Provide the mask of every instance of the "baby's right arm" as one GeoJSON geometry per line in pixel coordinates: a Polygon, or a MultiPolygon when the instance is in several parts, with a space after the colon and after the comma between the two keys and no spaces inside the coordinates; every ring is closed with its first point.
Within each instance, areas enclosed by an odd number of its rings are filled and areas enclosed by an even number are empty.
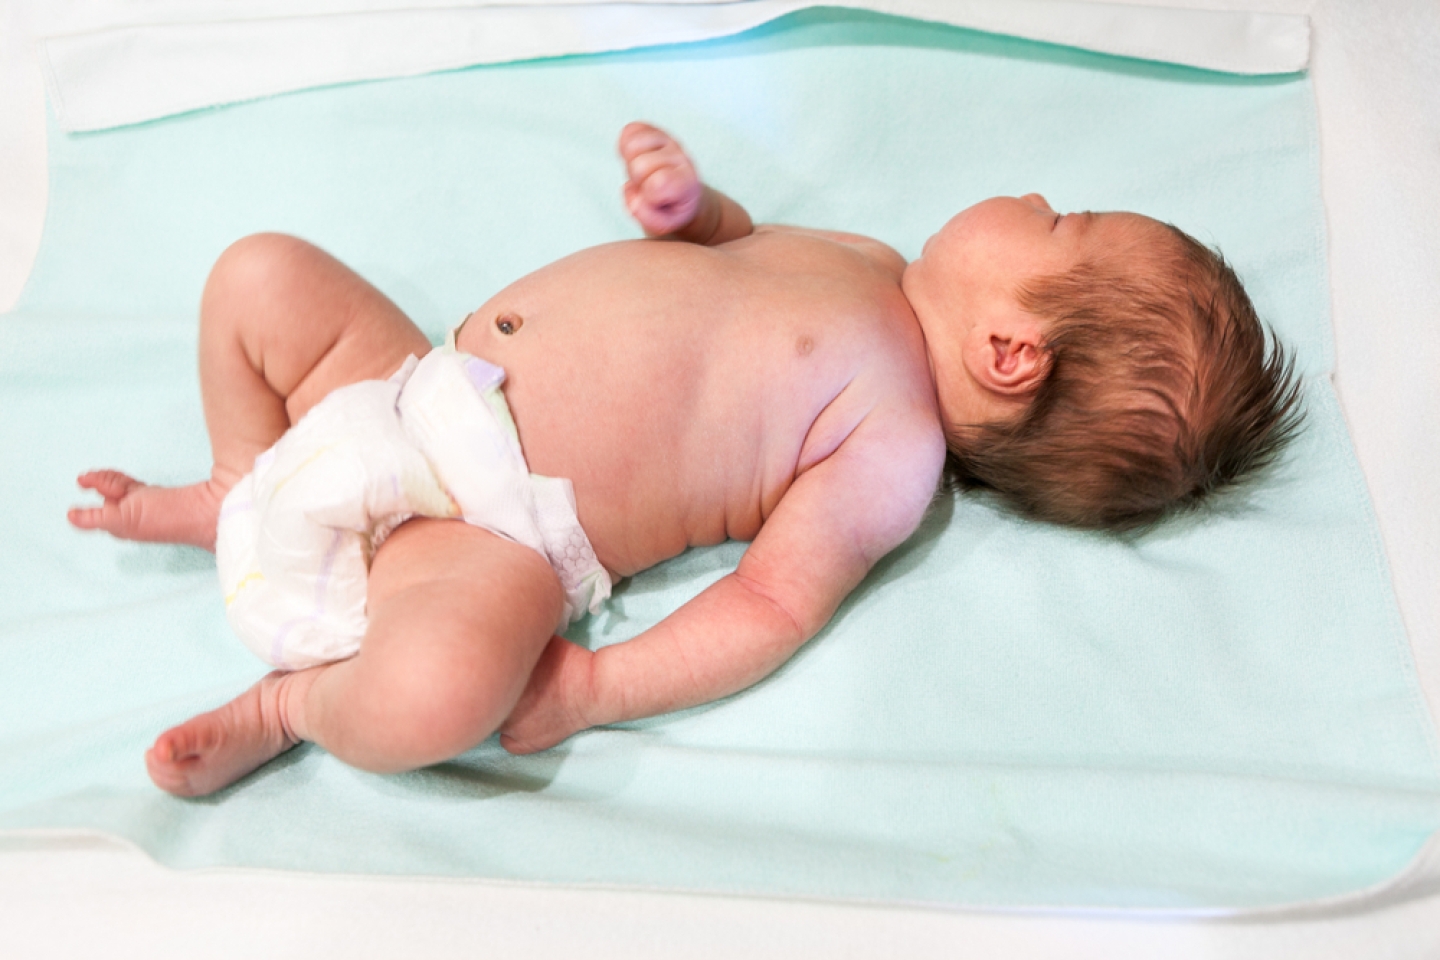
{"type": "Polygon", "coordinates": [[[619,150],[627,165],[628,180],[623,190],[627,207],[649,237],[713,246],[750,235],[753,231],[752,221],[745,209],[727,196],[701,182],[692,162],[677,141],[659,128],[634,121],[621,130],[619,150]]]}
{"type": "Polygon", "coordinates": [[[501,729],[501,745],[513,753],[542,750],[583,729],[670,712],[725,697],[752,685],[775,670],[827,623],[841,603],[880,558],[904,541],[916,529],[931,501],[946,451],[931,400],[877,405],[863,416],[834,452],[796,476],[747,549],[735,571],[717,580],[667,617],[630,640],[593,652],[559,637],[552,639],[530,677],[526,690],[501,729]]]}

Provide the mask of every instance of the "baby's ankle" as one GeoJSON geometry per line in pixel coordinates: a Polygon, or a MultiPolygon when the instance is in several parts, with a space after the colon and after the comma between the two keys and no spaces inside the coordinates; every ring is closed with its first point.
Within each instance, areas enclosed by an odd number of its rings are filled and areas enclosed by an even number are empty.
{"type": "Polygon", "coordinates": [[[261,708],[262,716],[267,725],[273,725],[291,745],[313,740],[306,717],[306,702],[310,688],[322,666],[295,672],[275,671],[260,680],[261,708]]]}
{"type": "Polygon", "coordinates": [[[219,506],[234,485],[242,478],[243,474],[239,474],[232,470],[217,465],[212,468],[211,475],[209,479],[197,485],[204,493],[207,498],[212,499],[218,514],[219,506]]]}

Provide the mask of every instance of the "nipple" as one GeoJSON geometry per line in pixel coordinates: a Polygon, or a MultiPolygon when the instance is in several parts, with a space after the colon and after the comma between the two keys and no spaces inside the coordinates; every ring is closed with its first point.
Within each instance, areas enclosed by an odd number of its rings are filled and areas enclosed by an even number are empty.
{"type": "Polygon", "coordinates": [[[507,312],[498,316],[495,321],[496,328],[501,334],[509,336],[515,333],[523,324],[523,318],[517,314],[512,312],[507,312]]]}

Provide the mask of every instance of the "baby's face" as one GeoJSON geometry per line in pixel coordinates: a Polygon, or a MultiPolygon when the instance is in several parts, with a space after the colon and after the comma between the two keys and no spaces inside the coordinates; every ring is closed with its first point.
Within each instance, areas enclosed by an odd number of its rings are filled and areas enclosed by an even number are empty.
{"type": "Polygon", "coordinates": [[[993,422],[1016,412],[1014,398],[991,398],[975,381],[971,368],[990,340],[1016,324],[1040,324],[1019,305],[1018,292],[1027,281],[1063,273],[1089,258],[1148,237],[1148,231],[1165,229],[1154,220],[1130,213],[1059,214],[1037,193],[1017,198],[997,196],[960,212],[925,243],[921,256],[907,266],[901,285],[924,332],[944,418],[951,423],[993,422]]]}

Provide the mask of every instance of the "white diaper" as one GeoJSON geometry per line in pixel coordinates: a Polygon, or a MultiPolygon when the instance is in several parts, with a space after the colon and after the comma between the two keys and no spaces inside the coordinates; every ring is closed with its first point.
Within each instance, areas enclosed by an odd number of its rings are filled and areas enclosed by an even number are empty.
{"type": "Polygon", "coordinates": [[[381,540],[410,517],[459,518],[539,551],[556,570],[567,598],[558,630],[589,611],[594,613],[610,594],[611,582],[578,521],[570,481],[530,474],[501,388],[503,369],[445,346],[417,361],[412,355],[389,380],[353,383],[329,394],[254,462],[254,469],[234,486],[221,505],[216,544],[217,563],[230,623],[249,648],[276,668],[295,670],[355,655],[367,628],[366,599],[369,563],[381,540]]]}

